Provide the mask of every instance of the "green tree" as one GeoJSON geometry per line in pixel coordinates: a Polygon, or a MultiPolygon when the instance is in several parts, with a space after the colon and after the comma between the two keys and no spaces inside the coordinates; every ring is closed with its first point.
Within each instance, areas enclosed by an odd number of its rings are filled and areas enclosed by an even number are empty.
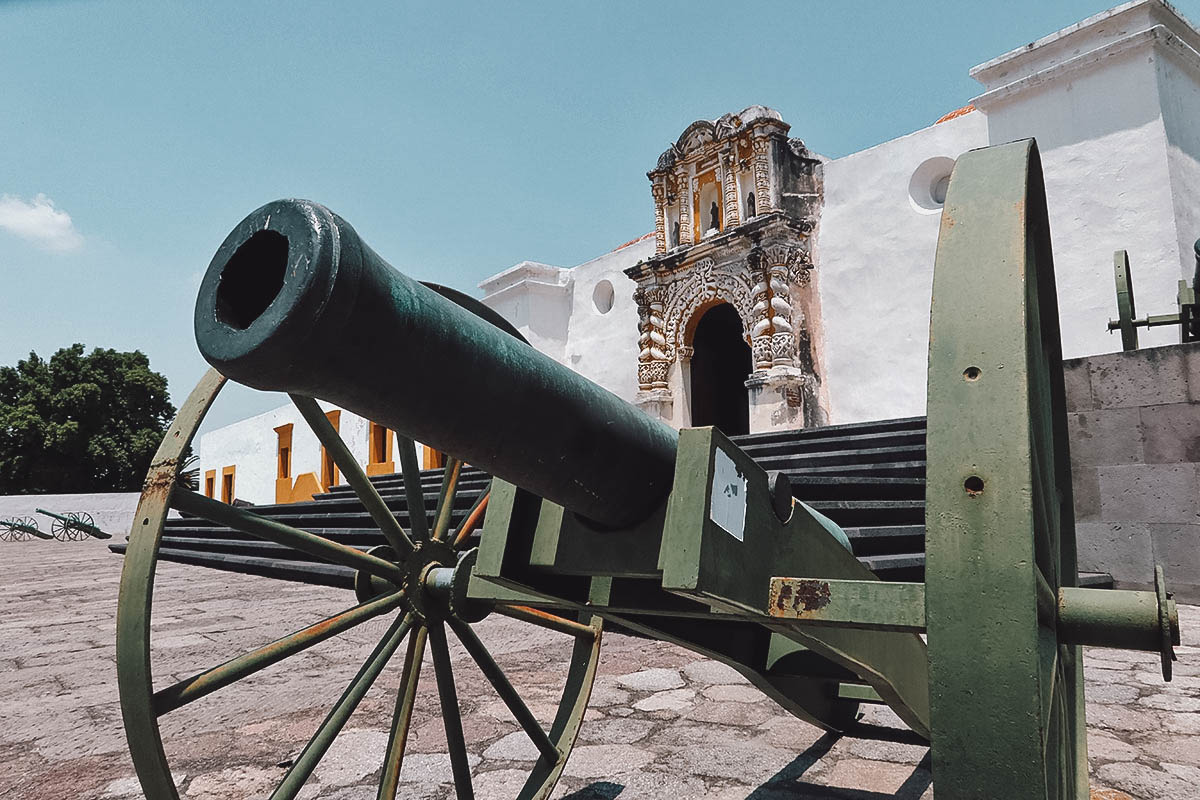
{"type": "Polygon", "coordinates": [[[34,353],[14,367],[0,366],[0,494],[115,491],[139,491],[152,457],[175,411],[168,398],[166,377],[150,369],[148,357],[140,351],[126,352],[97,348],[87,355],[81,343],[57,351],[47,362],[34,353]]]}

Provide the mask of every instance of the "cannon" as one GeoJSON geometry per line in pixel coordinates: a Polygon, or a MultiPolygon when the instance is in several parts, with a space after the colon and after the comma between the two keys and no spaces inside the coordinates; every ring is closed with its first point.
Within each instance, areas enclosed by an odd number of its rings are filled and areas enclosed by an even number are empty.
{"type": "MultiPolygon", "coordinates": [[[[1186,280],[1180,279],[1177,286],[1177,312],[1170,314],[1154,315],[1138,318],[1136,308],[1130,259],[1126,250],[1118,250],[1113,253],[1114,273],[1118,318],[1108,322],[1108,332],[1120,331],[1123,351],[1138,349],[1138,328],[1171,327],[1178,326],[1180,330],[1180,343],[1200,341],[1200,306],[1197,302],[1195,285],[1189,286],[1186,280]]],[[[1200,281],[1200,238],[1193,245],[1197,268],[1197,281],[1200,281]]]]}
{"type": "Polygon", "coordinates": [[[37,512],[52,518],[51,530],[53,537],[61,541],[79,541],[90,537],[98,539],[110,539],[112,535],[105,532],[95,525],[93,517],[88,512],[68,512],[60,514],[37,507],[37,512]]]}
{"type": "Polygon", "coordinates": [[[36,519],[29,516],[19,516],[0,520],[0,540],[7,541],[25,541],[35,538],[49,540],[55,537],[40,530],[36,519]]]}
{"type": "Polygon", "coordinates": [[[118,677],[125,728],[138,776],[148,798],[177,798],[159,718],[372,618],[391,620],[379,643],[282,778],[272,799],[296,797],[373,681],[406,643],[393,724],[380,769],[379,798],[395,798],[426,648],[432,659],[457,798],[474,796],[448,643],[448,631],[460,641],[540,754],[518,796],[549,797],[582,724],[605,626],[674,643],[728,664],[792,714],[831,731],[854,733],[860,702],[886,703],[930,748],[938,798],[1022,797],[1088,798],[1082,645],[1158,651],[1167,680],[1179,635],[1177,612],[1159,569],[1153,593],[1081,588],[1076,560],[1056,298],[1043,184],[1036,146],[1027,140],[967,153],[958,160],[948,191],[935,265],[928,379],[923,580],[883,580],[855,556],[849,535],[812,505],[795,501],[787,473],[764,470],[732,440],[711,427],[674,431],[531,348],[476,301],[415,282],[391,268],[338,215],[307,201],[274,202],[247,216],[220,246],[200,286],[195,322],[198,346],[211,365],[168,430],[146,480],[125,552],[117,621],[118,677]],[[343,612],[160,689],[153,682],[152,600],[160,558],[204,563],[195,553],[162,545],[169,508],[267,543],[274,563],[231,552],[214,557],[221,567],[353,588],[357,602],[343,612]],[[340,540],[254,509],[234,508],[178,486],[175,473],[199,424],[226,380],[287,393],[339,467],[378,531],[375,540],[340,540]],[[471,627],[492,613],[558,632],[573,644],[556,713],[542,723],[471,627]],[[365,475],[317,404],[319,397],[401,433],[402,484],[385,492],[365,475]],[[435,484],[417,469],[412,439],[450,454],[435,484]],[[419,390],[421,376],[454,370],[456,392],[433,394],[419,390]],[[389,358],[386,369],[364,369],[357,353],[389,358]],[[438,498],[427,517],[427,488],[438,498]]]}

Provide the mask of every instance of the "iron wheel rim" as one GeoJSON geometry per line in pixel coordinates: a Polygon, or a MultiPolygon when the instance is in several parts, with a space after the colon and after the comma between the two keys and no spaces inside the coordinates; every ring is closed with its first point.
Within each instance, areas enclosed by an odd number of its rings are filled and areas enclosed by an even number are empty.
{"type": "MultiPolygon", "coordinates": [[[[117,619],[117,650],[118,684],[126,736],[139,780],[148,798],[179,800],[159,724],[160,717],[182,705],[164,706],[164,698],[186,681],[154,692],[152,659],[152,615],[159,551],[169,510],[176,487],[181,458],[226,380],[212,369],[198,383],[165,434],[145,481],[127,546],[120,585],[117,619]]],[[[545,754],[534,763],[519,800],[540,800],[549,796],[561,774],[581,726],[598,665],[601,636],[601,619],[594,617],[585,625],[549,615],[557,626],[575,637],[561,699],[547,734],[558,756],[552,762],[545,754]]],[[[394,623],[363,669],[378,661],[378,670],[367,681],[363,695],[405,642],[409,643],[392,729],[395,739],[414,649],[415,642],[438,638],[438,632],[430,636],[430,620],[416,618],[414,604],[400,600],[389,610],[361,619],[349,627],[394,612],[394,623]]],[[[404,741],[400,744],[395,768],[390,773],[387,764],[394,752],[391,741],[380,778],[379,798],[394,797],[404,752],[404,741]],[[385,781],[391,780],[391,789],[385,790],[385,781]]],[[[447,523],[441,530],[454,552],[465,552],[471,541],[470,515],[452,535],[447,523]]],[[[444,484],[430,537],[437,531],[443,514],[448,524],[454,499],[453,485],[448,494],[444,484]]],[[[450,627],[460,639],[471,632],[469,624],[454,618],[437,623],[444,646],[444,627],[450,627]]],[[[284,791],[292,773],[290,769],[272,797],[290,797],[299,789],[284,791]]],[[[296,787],[304,786],[328,747],[326,743],[296,787]]],[[[459,798],[472,797],[469,771],[465,791],[457,775],[454,788],[459,798]]],[[[193,683],[176,694],[197,699],[228,684],[188,696],[193,683]]],[[[394,593],[365,601],[387,606],[394,593]]],[[[471,511],[486,501],[486,487],[471,511]]],[[[418,657],[413,689],[422,672],[418,657]]],[[[330,743],[342,729],[344,722],[331,732],[330,743]]],[[[320,736],[330,722],[329,716],[317,731],[320,736]]],[[[410,723],[405,723],[402,735],[406,740],[410,723]]],[[[256,674],[257,669],[233,681],[256,674]]],[[[353,713],[357,699],[345,714],[353,713]]],[[[406,485],[411,478],[406,470],[406,485]]]]}

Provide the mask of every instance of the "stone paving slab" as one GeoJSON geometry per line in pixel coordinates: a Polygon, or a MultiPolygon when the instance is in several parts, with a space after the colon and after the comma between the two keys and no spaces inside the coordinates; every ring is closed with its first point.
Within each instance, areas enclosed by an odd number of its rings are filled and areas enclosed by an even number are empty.
{"type": "MultiPolygon", "coordinates": [[[[733,670],[670,645],[608,633],[588,716],[554,797],[568,800],[706,797],[721,800],[932,798],[926,746],[888,741],[838,738],[795,719],[756,692],[733,670]]],[[[116,691],[114,621],[121,560],[98,542],[0,543],[0,798],[7,800],[119,800],[142,797],[126,749],[116,691]]],[[[177,781],[189,800],[264,798],[384,632],[387,621],[375,620],[163,718],[162,729],[177,781]]],[[[1193,644],[1200,629],[1200,607],[1181,606],[1184,641],[1173,684],[1162,684],[1156,655],[1089,649],[1086,655],[1090,759],[1096,799],[1191,800],[1200,794],[1200,649],[1193,644]]],[[[347,592],[163,563],[155,599],[156,676],[161,683],[176,680],[354,604],[347,592]]],[[[478,798],[513,798],[536,754],[460,646],[450,641],[478,798]]],[[[383,672],[301,796],[337,800],[372,800],[399,679],[399,663],[383,672]]],[[[552,716],[570,650],[566,637],[494,616],[475,628],[543,722],[552,716]]],[[[400,794],[413,798],[451,798],[450,769],[431,669],[421,683],[400,794]]],[[[886,708],[868,707],[869,722],[900,728],[899,720],[886,708]]]]}

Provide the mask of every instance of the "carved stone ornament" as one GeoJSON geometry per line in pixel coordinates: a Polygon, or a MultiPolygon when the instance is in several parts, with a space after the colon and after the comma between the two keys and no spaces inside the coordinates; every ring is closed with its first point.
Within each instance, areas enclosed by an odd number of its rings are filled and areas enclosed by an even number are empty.
{"type": "Polygon", "coordinates": [[[687,324],[701,307],[710,304],[715,300],[725,301],[734,306],[746,329],[751,307],[751,283],[743,262],[732,262],[717,266],[711,258],[703,258],[691,268],[666,285],[663,308],[665,321],[664,334],[668,359],[674,360],[677,350],[684,346],[684,337],[687,324]]]}
{"type": "Polygon", "coordinates": [[[666,227],[665,188],[661,181],[655,181],[652,185],[652,193],[655,204],[655,229],[656,253],[663,253],[667,250],[666,227]]]}
{"type": "Polygon", "coordinates": [[[657,285],[639,286],[635,291],[634,297],[639,317],[639,362],[638,373],[639,387],[643,389],[667,388],[667,373],[670,361],[663,332],[663,304],[664,290],[657,285]]]}
{"type": "Polygon", "coordinates": [[[754,277],[751,337],[755,369],[767,369],[774,366],[795,366],[797,357],[796,333],[803,327],[803,317],[794,309],[791,293],[793,287],[805,287],[809,284],[812,265],[805,250],[792,244],[774,243],[753,250],[750,257],[751,272],[754,277]]]}
{"type": "Polygon", "coordinates": [[[754,159],[753,170],[756,198],[756,210],[759,215],[772,210],[771,199],[769,150],[769,142],[762,138],[754,138],[753,143],[754,159]]]}
{"type": "Polygon", "coordinates": [[[649,361],[638,364],[638,377],[639,387],[643,389],[666,388],[670,361],[649,361]]]}

